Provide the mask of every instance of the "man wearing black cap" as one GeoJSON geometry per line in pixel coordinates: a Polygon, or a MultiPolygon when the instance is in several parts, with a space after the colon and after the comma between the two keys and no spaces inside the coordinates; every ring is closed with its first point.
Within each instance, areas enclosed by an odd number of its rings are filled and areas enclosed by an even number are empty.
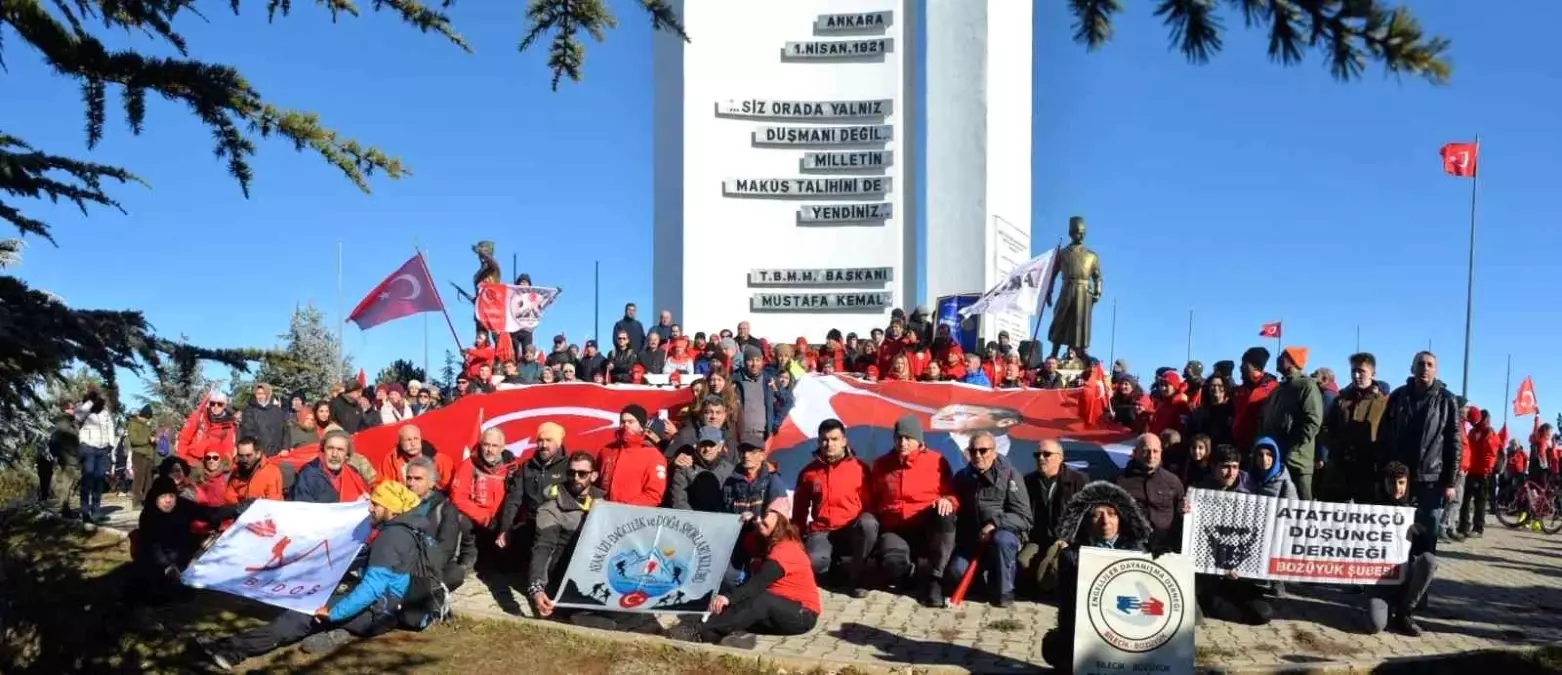
{"type": "Polygon", "coordinates": [[[763,356],[757,347],[749,345],[743,347],[743,369],[733,374],[731,386],[735,387],[740,410],[739,419],[741,423],[738,435],[741,441],[761,446],[776,428],[774,386],[771,374],[764,369],[763,356]]]}
{"type": "Polygon", "coordinates": [[[901,583],[911,580],[912,572],[916,570],[923,583],[921,602],[928,607],[944,607],[946,603],[941,582],[955,544],[957,500],[953,490],[951,465],[941,454],[924,446],[922,425],[915,416],[907,415],[895,424],[895,448],[874,461],[868,482],[869,510],[881,526],[876,549],[880,568],[892,582],[901,583]],[[927,559],[927,570],[917,569],[913,562],[919,557],[927,559]]]}
{"type": "Polygon", "coordinates": [[[673,472],[665,501],[670,508],[709,512],[724,512],[724,503],[723,485],[734,469],[735,462],[727,451],[726,440],[720,428],[707,426],[699,429],[693,452],[682,455],[673,472]]]}
{"type": "Polygon", "coordinates": [[[1265,371],[1270,355],[1268,350],[1260,346],[1250,348],[1243,353],[1240,367],[1241,383],[1233,393],[1233,438],[1238,448],[1252,448],[1258,436],[1264,403],[1278,385],[1276,378],[1265,371]]]}
{"type": "Polygon", "coordinates": [[[640,506],[657,507],[662,506],[667,482],[666,460],[662,453],[646,436],[647,410],[636,403],[623,407],[620,417],[621,425],[616,434],[616,440],[601,450],[599,458],[601,485],[608,501],[640,506]]]}
{"type": "Polygon", "coordinates": [[[575,359],[570,354],[566,336],[563,334],[558,334],[553,339],[553,345],[552,350],[548,355],[546,359],[546,365],[551,368],[560,368],[567,363],[574,363],[575,359]]]}
{"type": "Polygon", "coordinates": [[[1189,360],[1183,370],[1183,392],[1188,398],[1190,408],[1196,409],[1200,404],[1202,399],[1201,395],[1205,380],[1203,376],[1204,366],[1200,360],[1189,360]]]}
{"type": "Polygon", "coordinates": [[[580,379],[587,382],[594,381],[597,375],[605,373],[607,366],[607,360],[599,353],[596,339],[585,341],[584,350],[577,365],[577,374],[580,379]]]}

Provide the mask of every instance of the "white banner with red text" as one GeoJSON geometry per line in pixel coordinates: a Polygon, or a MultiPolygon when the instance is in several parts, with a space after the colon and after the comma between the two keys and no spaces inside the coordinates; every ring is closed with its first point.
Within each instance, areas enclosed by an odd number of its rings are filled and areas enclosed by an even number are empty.
{"type": "Polygon", "coordinates": [[[705,613],[722,582],[742,527],[739,515],[643,507],[600,501],[591,506],[563,580],[554,601],[557,606],[624,612],[705,613]]]}
{"type": "Polygon", "coordinates": [[[367,541],[370,531],[368,501],[326,504],[257,500],[222,534],[214,544],[185,570],[181,579],[186,586],[215,590],[252,599],[282,608],[311,614],[324,607],[355,557],[367,541]]]}
{"type": "Polygon", "coordinates": [[[1184,521],[1182,551],[1193,559],[1197,573],[1222,574],[1232,571],[1244,578],[1296,582],[1394,585],[1402,582],[1410,551],[1409,529],[1414,522],[1415,509],[1407,507],[1310,501],[1197,489],[1188,491],[1191,508],[1184,521]]]}

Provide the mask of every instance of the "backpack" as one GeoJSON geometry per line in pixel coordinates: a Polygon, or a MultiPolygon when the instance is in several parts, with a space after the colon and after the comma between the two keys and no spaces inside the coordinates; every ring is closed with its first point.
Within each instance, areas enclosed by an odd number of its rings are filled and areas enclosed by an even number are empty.
{"type": "Polygon", "coordinates": [[[172,451],[171,443],[167,431],[163,431],[158,434],[155,445],[157,457],[167,457],[172,451]]]}
{"type": "MultiPolygon", "coordinates": [[[[414,563],[409,574],[411,578],[408,590],[401,603],[399,619],[402,625],[408,629],[421,631],[437,622],[447,619],[450,614],[450,591],[443,581],[442,571],[434,566],[431,552],[437,544],[433,535],[399,523],[394,523],[390,526],[406,527],[416,543],[417,549],[414,563]]],[[[433,513],[443,509],[431,509],[430,519],[441,518],[433,513]]]]}

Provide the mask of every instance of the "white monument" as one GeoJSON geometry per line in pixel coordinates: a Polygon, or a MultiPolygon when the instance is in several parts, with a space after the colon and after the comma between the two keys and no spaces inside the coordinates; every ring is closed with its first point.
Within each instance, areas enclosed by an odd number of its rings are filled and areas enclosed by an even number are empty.
{"type": "MultiPolygon", "coordinates": [[[[891,308],[929,305],[941,294],[982,292],[1014,265],[1029,258],[1030,186],[1030,8],[1028,2],[924,0],[929,19],[926,56],[927,98],[915,90],[921,5],[917,0],[674,0],[692,42],[659,31],[653,38],[653,310],[670,309],[688,332],[727,328],[748,319],[757,335],[819,339],[831,328],[862,333],[885,325],[891,308]],[[928,190],[927,289],[919,296],[916,194],[928,190]],[[927,129],[927,186],[913,158],[923,140],[912,133],[924,112],[944,127],[927,129]]],[[[1002,321],[1018,339],[1024,317],[1002,321]]]]}

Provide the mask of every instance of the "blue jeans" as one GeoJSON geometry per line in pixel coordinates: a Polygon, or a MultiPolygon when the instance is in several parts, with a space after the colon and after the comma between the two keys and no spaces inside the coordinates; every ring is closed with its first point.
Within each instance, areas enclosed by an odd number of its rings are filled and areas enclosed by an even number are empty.
{"type": "Polygon", "coordinates": [[[106,486],[111,448],[80,445],[78,452],[82,471],[80,485],[81,504],[83,513],[92,515],[101,505],[101,497],[106,486]]]}
{"type": "Polygon", "coordinates": [[[1442,520],[1446,498],[1444,487],[1435,482],[1419,482],[1412,483],[1411,494],[1416,503],[1416,522],[1432,534],[1431,541],[1431,552],[1435,553],[1437,544],[1437,534],[1441,532],[1442,520]]]}
{"type": "MultiPolygon", "coordinates": [[[[1017,559],[1021,544],[1019,537],[1015,533],[1004,530],[995,530],[986,545],[981,547],[980,571],[986,571],[990,580],[996,571],[999,592],[1003,595],[1010,595],[1014,594],[1017,559]]],[[[972,563],[978,544],[959,546],[950,561],[949,572],[953,584],[957,584],[966,573],[972,563]]]]}

